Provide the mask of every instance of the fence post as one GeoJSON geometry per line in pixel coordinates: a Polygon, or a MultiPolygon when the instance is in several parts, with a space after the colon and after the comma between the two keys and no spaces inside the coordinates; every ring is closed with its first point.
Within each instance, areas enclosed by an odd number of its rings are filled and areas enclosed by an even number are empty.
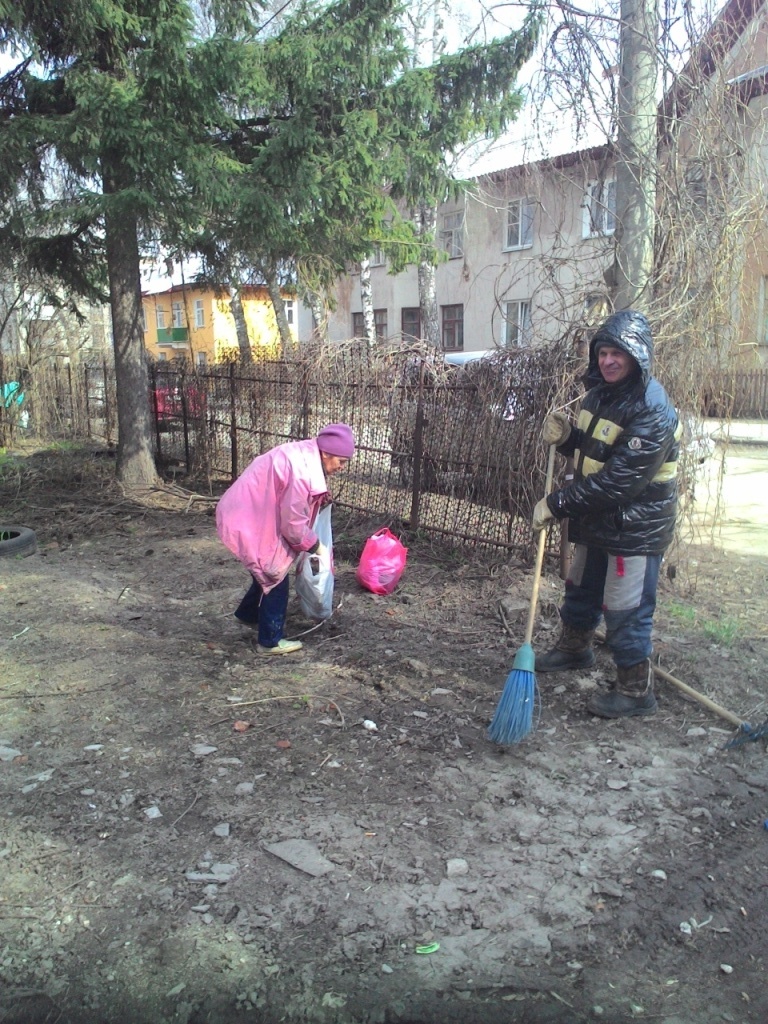
{"type": "Polygon", "coordinates": [[[188,476],[191,471],[191,466],[189,436],[188,406],[186,387],[187,389],[186,363],[183,365],[179,377],[179,387],[185,455],[185,468],[188,476]]]}
{"type": "Polygon", "coordinates": [[[152,408],[153,412],[156,443],[156,457],[159,466],[161,455],[161,436],[159,418],[158,398],[157,391],[158,382],[157,378],[156,365],[151,363],[149,369],[152,408]]]}
{"type": "Polygon", "coordinates": [[[231,477],[234,482],[238,475],[237,427],[236,418],[237,410],[235,368],[235,363],[231,362],[229,366],[230,402],[230,438],[231,460],[231,477]]]}
{"type": "Polygon", "coordinates": [[[86,363],[84,366],[84,381],[85,403],[86,433],[89,440],[92,438],[92,434],[90,410],[90,389],[89,368],[86,363]]]}
{"type": "Polygon", "coordinates": [[[104,358],[103,363],[104,408],[106,443],[109,448],[112,444],[111,438],[112,414],[109,385],[107,360],[104,358]]]}
{"type": "Polygon", "coordinates": [[[424,383],[426,364],[422,359],[420,368],[418,396],[414,429],[413,450],[412,497],[410,519],[410,529],[414,531],[418,530],[420,523],[421,471],[422,467],[424,414],[423,404],[424,398],[424,383]]]}

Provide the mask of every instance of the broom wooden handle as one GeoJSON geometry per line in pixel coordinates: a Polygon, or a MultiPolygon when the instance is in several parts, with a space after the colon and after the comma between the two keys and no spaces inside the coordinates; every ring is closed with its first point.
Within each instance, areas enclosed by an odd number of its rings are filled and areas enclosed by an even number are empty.
{"type": "MultiPolygon", "coordinates": [[[[529,645],[531,641],[538,603],[539,589],[548,529],[542,529],[539,533],[538,543],[534,569],[533,585],[524,642],[529,645]]],[[[551,492],[554,470],[555,445],[550,445],[548,459],[545,484],[545,497],[551,492]]]]}
{"type": "Polygon", "coordinates": [[[730,723],[740,728],[745,724],[739,717],[719,705],[704,695],[659,667],[653,664],[654,674],[672,684],[689,696],[730,723]]]}

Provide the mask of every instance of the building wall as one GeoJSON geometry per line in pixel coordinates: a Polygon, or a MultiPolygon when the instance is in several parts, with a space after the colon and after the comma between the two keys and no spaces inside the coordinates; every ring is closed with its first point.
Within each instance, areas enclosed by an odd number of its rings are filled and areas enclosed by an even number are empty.
{"type": "MultiPolygon", "coordinates": [[[[142,300],[144,313],[145,345],[151,357],[159,360],[183,357],[198,365],[204,365],[230,358],[238,352],[237,332],[228,294],[200,286],[187,285],[171,288],[155,294],[143,293],[142,300]],[[173,321],[173,306],[181,303],[181,326],[175,327],[173,321]],[[158,329],[157,310],[164,313],[164,328],[158,329]],[[202,324],[198,323],[197,303],[202,303],[202,324]]],[[[252,349],[280,348],[279,334],[274,310],[266,288],[244,288],[241,295],[244,316],[252,349]]],[[[295,341],[297,335],[295,306],[296,300],[286,294],[285,299],[289,307],[293,304],[293,325],[289,324],[295,341]]]]}
{"type": "MultiPolygon", "coordinates": [[[[507,303],[521,302],[529,303],[530,320],[525,341],[536,344],[561,336],[574,322],[584,316],[588,298],[607,293],[603,272],[612,259],[610,234],[592,238],[583,238],[583,201],[588,183],[607,170],[598,163],[606,157],[603,149],[573,156],[570,161],[516,168],[479,179],[461,201],[441,205],[438,211],[437,236],[448,218],[457,213],[464,213],[462,253],[447,259],[436,267],[436,293],[438,306],[463,305],[464,351],[481,351],[503,346],[507,343],[507,303]],[[527,199],[533,212],[530,237],[519,247],[507,248],[507,219],[510,200],[527,199]]],[[[372,266],[371,277],[374,309],[386,310],[386,335],[392,338],[400,336],[402,308],[419,307],[417,267],[410,267],[398,275],[388,274],[386,266],[372,266]]],[[[329,319],[329,337],[334,342],[353,337],[353,314],[362,312],[358,273],[352,273],[339,280],[334,297],[337,304],[329,319]]]]}

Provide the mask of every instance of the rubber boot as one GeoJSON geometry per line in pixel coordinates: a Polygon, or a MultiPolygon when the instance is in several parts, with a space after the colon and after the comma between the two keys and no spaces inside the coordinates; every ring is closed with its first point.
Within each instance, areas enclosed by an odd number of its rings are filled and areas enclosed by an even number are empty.
{"type": "Polygon", "coordinates": [[[629,667],[617,667],[617,681],[610,690],[592,695],[586,710],[597,716],[612,719],[624,717],[652,715],[657,711],[657,704],[653,689],[653,673],[650,659],[645,659],[641,662],[629,667]]]}
{"type": "Polygon", "coordinates": [[[595,655],[592,646],[595,630],[577,630],[563,623],[560,636],[552,649],[540,656],[536,656],[535,667],[536,672],[550,672],[589,668],[595,664],[595,655]]]}

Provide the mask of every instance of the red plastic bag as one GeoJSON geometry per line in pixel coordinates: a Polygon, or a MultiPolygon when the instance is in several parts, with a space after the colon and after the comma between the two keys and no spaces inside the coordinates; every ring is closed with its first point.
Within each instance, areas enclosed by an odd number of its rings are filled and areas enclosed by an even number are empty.
{"type": "Polygon", "coordinates": [[[376,594],[388,594],[392,593],[400,579],[405,568],[407,556],[407,550],[398,538],[388,529],[384,528],[371,536],[366,541],[356,573],[357,580],[364,588],[376,594]]]}

